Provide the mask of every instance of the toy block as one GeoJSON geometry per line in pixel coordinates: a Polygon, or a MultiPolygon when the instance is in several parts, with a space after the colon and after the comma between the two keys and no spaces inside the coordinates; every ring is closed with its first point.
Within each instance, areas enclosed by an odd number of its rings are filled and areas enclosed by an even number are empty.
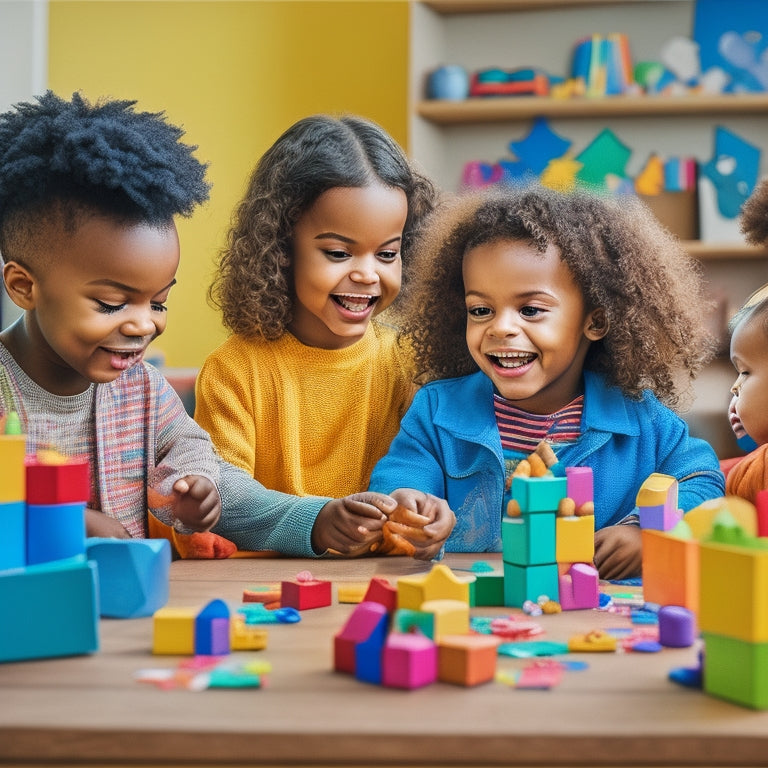
{"type": "Polygon", "coordinates": [[[567,478],[551,475],[540,477],[533,477],[513,476],[511,487],[511,499],[517,503],[522,514],[557,511],[560,500],[566,496],[567,488],[567,478]]]}
{"type": "Polygon", "coordinates": [[[281,581],[281,607],[293,607],[298,610],[305,610],[332,605],[332,593],[330,581],[314,579],[309,573],[303,572],[298,574],[295,581],[281,581]]]}
{"type": "Polygon", "coordinates": [[[382,655],[382,682],[384,686],[408,689],[413,689],[431,684],[437,680],[437,647],[431,639],[416,633],[403,634],[399,633],[390,633],[386,638],[382,655]]]}
{"type": "Polygon", "coordinates": [[[395,611],[392,617],[392,624],[391,631],[401,633],[407,633],[417,631],[434,640],[434,615],[423,611],[404,608],[400,608],[395,611]]]}
{"type": "Polygon", "coordinates": [[[437,643],[443,636],[450,635],[466,634],[470,631],[469,604],[462,601],[441,599],[426,601],[422,604],[421,611],[432,617],[432,632],[427,634],[437,643]]]}
{"type": "Polygon", "coordinates": [[[599,607],[599,577],[597,569],[586,563],[573,563],[567,573],[559,576],[559,600],[562,610],[579,610],[599,607]]]}
{"type": "Polygon", "coordinates": [[[376,602],[384,605],[388,612],[392,612],[397,608],[398,588],[383,577],[374,577],[369,581],[368,588],[363,598],[364,601],[372,602],[376,602]]]}
{"type": "Polygon", "coordinates": [[[438,645],[438,681],[467,686],[473,686],[492,681],[495,677],[499,639],[492,635],[460,634],[443,636],[438,645]]]}
{"type": "Polygon", "coordinates": [[[517,565],[536,565],[555,562],[555,512],[551,512],[515,517],[504,516],[502,520],[502,557],[504,562],[513,563],[517,565]]]}
{"type": "Polygon", "coordinates": [[[504,606],[504,577],[503,572],[495,572],[493,573],[475,573],[475,580],[470,586],[470,605],[479,607],[484,606],[504,606]]]}
{"type": "Polygon", "coordinates": [[[617,639],[616,637],[601,630],[593,630],[582,635],[575,635],[568,639],[568,652],[614,652],[617,648],[617,639]]]}
{"type": "Polygon", "coordinates": [[[90,495],[89,465],[86,458],[74,457],[57,464],[44,463],[30,456],[26,462],[27,503],[44,505],[61,504],[76,502],[87,502],[90,495]]]}
{"type": "Polygon", "coordinates": [[[745,499],[731,495],[708,500],[683,514],[683,520],[689,527],[694,538],[700,541],[710,536],[716,520],[723,512],[727,511],[748,536],[759,536],[755,506],[745,499]]]}
{"type": "Polygon", "coordinates": [[[594,515],[586,515],[582,516],[557,517],[555,524],[555,560],[559,563],[592,563],[594,556],[594,540],[595,530],[594,515]]]}
{"type": "Polygon", "coordinates": [[[378,685],[382,683],[383,657],[383,649],[387,636],[387,621],[382,621],[375,628],[368,638],[357,644],[354,649],[355,677],[360,681],[378,685]]]}
{"type": "Polygon", "coordinates": [[[365,582],[355,582],[353,583],[340,583],[337,587],[337,599],[339,603],[350,604],[354,604],[362,602],[368,590],[369,584],[365,582]]]}
{"type": "Polygon", "coordinates": [[[660,607],[658,613],[659,643],[665,647],[690,647],[694,642],[697,636],[695,616],[692,611],[680,606],[668,605],[660,607]]]}
{"type": "Polygon", "coordinates": [[[226,603],[219,599],[208,602],[195,618],[194,629],[194,637],[195,655],[227,655],[230,651],[230,612],[226,603]]]}
{"type": "Polygon", "coordinates": [[[678,605],[697,613],[699,609],[699,595],[700,547],[696,540],[679,538],[671,532],[643,529],[641,534],[642,538],[642,558],[643,594],[646,601],[660,605],[678,605]]]}
{"type": "Polygon", "coordinates": [[[3,534],[0,538],[0,571],[24,567],[27,563],[26,549],[27,545],[26,524],[26,505],[23,501],[12,501],[0,502],[0,524],[2,528],[3,534]]]}
{"type": "Polygon", "coordinates": [[[151,616],[168,602],[171,555],[170,541],[163,539],[133,539],[89,538],[85,540],[87,558],[97,563],[99,579],[99,612],[102,617],[121,618],[135,618],[151,616]]]}
{"type": "Polygon", "coordinates": [[[768,642],[753,643],[738,639],[705,632],[703,633],[705,648],[703,660],[703,688],[706,693],[745,706],[760,710],[768,709],[768,642]]]}
{"type": "Polygon", "coordinates": [[[85,554],[85,503],[81,501],[62,504],[48,504],[44,505],[27,503],[27,563],[32,565],[85,554]]]}
{"type": "Polygon", "coordinates": [[[17,502],[26,500],[26,476],[25,472],[26,436],[22,435],[14,435],[0,434],[0,502],[17,502]]]}
{"type": "Polygon", "coordinates": [[[681,514],[678,509],[678,482],[674,477],[658,473],[652,473],[643,483],[636,497],[636,504],[638,510],[641,527],[657,530],[669,530],[674,527],[681,518],[681,514]]]}
{"type": "Polygon", "coordinates": [[[756,534],[760,537],[768,537],[768,490],[762,490],[757,492],[755,500],[757,524],[757,529],[756,534]]]}
{"type": "Polygon", "coordinates": [[[422,603],[428,600],[443,599],[451,599],[460,600],[469,604],[470,582],[474,580],[474,576],[463,579],[457,578],[447,566],[440,564],[434,565],[428,574],[400,577],[397,582],[397,607],[420,610],[422,603]]]}
{"type": "Polygon", "coordinates": [[[198,612],[198,608],[176,607],[164,607],[155,612],[153,619],[153,654],[195,655],[195,620],[198,612]]]}
{"type": "Polygon", "coordinates": [[[81,556],[0,573],[0,592],[4,619],[0,636],[0,661],[10,661],[87,654],[97,651],[99,646],[98,629],[97,565],[81,556]]]}
{"type": "Polygon", "coordinates": [[[242,603],[252,602],[265,603],[263,604],[275,603],[279,606],[281,599],[281,583],[272,583],[248,586],[243,590],[242,603]]]}
{"type": "Polygon", "coordinates": [[[236,613],[231,616],[230,625],[230,647],[232,651],[247,650],[261,650],[267,647],[268,634],[266,630],[254,625],[247,623],[243,614],[236,613]]]}
{"type": "Polygon", "coordinates": [[[700,631],[726,636],[752,643],[768,643],[768,549],[759,550],[741,546],[711,542],[700,542],[700,602],[698,616],[700,631]]]}
{"type": "Polygon", "coordinates": [[[355,647],[370,637],[376,631],[387,633],[388,613],[384,605],[376,602],[363,601],[357,605],[350,615],[342,629],[334,636],[334,670],[355,675],[355,647]]]}
{"type": "Polygon", "coordinates": [[[594,484],[593,471],[591,467],[565,467],[566,479],[566,496],[572,499],[577,509],[582,507],[585,504],[594,501],[594,484]]]}
{"type": "Polygon", "coordinates": [[[556,563],[531,566],[521,566],[509,563],[504,563],[504,606],[522,607],[526,601],[536,602],[540,596],[546,595],[552,600],[559,600],[559,592],[558,569],[556,563]]]}

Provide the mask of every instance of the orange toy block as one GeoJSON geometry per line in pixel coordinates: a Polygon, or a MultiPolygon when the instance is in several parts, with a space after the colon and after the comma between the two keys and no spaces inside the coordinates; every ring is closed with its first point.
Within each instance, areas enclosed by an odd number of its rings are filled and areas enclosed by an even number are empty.
{"type": "Polygon", "coordinates": [[[460,635],[448,635],[440,639],[438,646],[438,681],[467,686],[473,686],[494,680],[496,670],[498,639],[495,635],[458,634],[460,635]]]}
{"type": "Polygon", "coordinates": [[[470,582],[474,580],[474,576],[464,579],[460,579],[445,565],[439,564],[434,566],[427,574],[423,575],[400,577],[397,582],[397,607],[419,610],[424,602],[430,600],[446,599],[459,600],[469,604],[470,596],[470,582]]]}
{"type": "Polygon", "coordinates": [[[577,562],[592,563],[594,556],[594,543],[595,527],[593,515],[557,517],[555,522],[556,528],[556,562],[561,563],[573,563],[577,562]]]}
{"type": "Polygon", "coordinates": [[[662,605],[678,605],[697,613],[699,609],[699,584],[700,550],[698,541],[691,539],[681,539],[668,532],[650,529],[642,529],[642,558],[643,592],[645,601],[662,605]]]}

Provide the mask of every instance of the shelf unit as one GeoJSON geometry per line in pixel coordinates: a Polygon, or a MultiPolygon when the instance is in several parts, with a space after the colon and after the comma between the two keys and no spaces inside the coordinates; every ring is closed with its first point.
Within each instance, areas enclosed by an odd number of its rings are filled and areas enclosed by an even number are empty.
{"type": "MultiPolygon", "coordinates": [[[[768,94],[655,96],[560,99],[525,96],[478,98],[457,102],[425,99],[427,74],[439,65],[460,64],[471,72],[490,67],[535,67],[554,74],[566,74],[570,67],[569,55],[576,40],[591,33],[628,32],[633,61],[658,60],[663,44],[675,35],[691,35],[695,0],[413,0],[411,4],[410,149],[412,156],[443,189],[456,189],[464,163],[470,160],[494,162],[506,155],[509,142],[524,139],[534,117],[547,117],[553,130],[572,141],[576,151],[587,145],[602,128],[609,128],[634,151],[627,172],[634,176],[651,152],[694,156],[703,161],[713,156],[713,127],[721,123],[755,145],[768,149],[768,94]]],[[[752,290],[768,280],[768,251],[741,243],[683,242],[684,247],[701,262],[712,292],[726,299],[729,310],[737,307],[752,290]]],[[[699,379],[690,420],[692,430],[709,439],[720,455],[732,455],[738,450],[730,432],[725,414],[732,377],[729,362],[720,358],[699,379]]]]}

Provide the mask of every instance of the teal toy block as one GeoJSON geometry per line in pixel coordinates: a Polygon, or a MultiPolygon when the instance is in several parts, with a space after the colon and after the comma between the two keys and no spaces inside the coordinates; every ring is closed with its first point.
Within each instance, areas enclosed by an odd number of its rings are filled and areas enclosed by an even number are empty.
{"type": "Polygon", "coordinates": [[[169,597],[169,579],[171,559],[170,541],[163,539],[134,539],[88,538],[86,542],[87,558],[97,563],[100,583],[99,612],[102,617],[119,618],[135,618],[151,616],[160,608],[166,605],[169,597]]]}
{"type": "Polygon", "coordinates": [[[555,601],[559,601],[559,577],[557,564],[553,563],[544,565],[522,566],[504,562],[504,606],[522,607],[526,600],[536,602],[540,596],[545,595],[555,601]]]}
{"type": "Polygon", "coordinates": [[[38,505],[27,503],[27,564],[32,565],[78,556],[85,555],[85,502],[73,502],[75,503],[38,505]]]}
{"type": "Polygon", "coordinates": [[[518,504],[522,514],[557,511],[560,500],[566,496],[567,488],[567,478],[549,475],[541,477],[512,476],[511,497],[518,504]]]}
{"type": "Polygon", "coordinates": [[[16,568],[22,568],[27,564],[26,551],[26,505],[24,501],[13,501],[11,502],[0,502],[0,525],[2,529],[2,536],[0,536],[0,571],[16,568]]]}
{"type": "Polygon", "coordinates": [[[470,586],[470,606],[482,606],[495,607],[504,605],[504,576],[502,572],[495,573],[475,573],[475,580],[470,586]]]}
{"type": "Polygon", "coordinates": [[[82,556],[32,566],[0,574],[0,612],[4,618],[0,636],[0,662],[42,658],[89,654],[98,650],[98,585],[96,564],[82,556]]]}
{"type": "Polygon", "coordinates": [[[416,631],[434,640],[434,615],[423,611],[405,608],[400,608],[395,611],[392,618],[392,631],[400,633],[406,633],[416,631]]]}
{"type": "Polygon", "coordinates": [[[537,565],[556,562],[556,516],[554,512],[543,513],[513,517],[505,516],[502,521],[502,557],[504,562],[519,565],[537,565]]]}
{"type": "Polygon", "coordinates": [[[751,643],[735,638],[704,632],[703,636],[705,645],[703,665],[703,687],[706,693],[755,709],[768,710],[768,642],[751,643]]]}

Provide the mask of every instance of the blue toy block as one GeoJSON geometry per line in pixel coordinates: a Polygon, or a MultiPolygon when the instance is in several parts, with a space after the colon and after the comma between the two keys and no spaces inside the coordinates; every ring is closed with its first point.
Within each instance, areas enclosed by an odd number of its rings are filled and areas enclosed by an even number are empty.
{"type": "Polygon", "coordinates": [[[503,562],[519,565],[537,565],[556,562],[556,516],[554,512],[544,513],[514,517],[505,516],[502,521],[502,540],[503,562]]]}
{"type": "Polygon", "coordinates": [[[225,655],[230,653],[230,634],[229,630],[230,610],[223,600],[217,599],[209,602],[198,614],[195,619],[194,636],[195,655],[225,655]]]}
{"type": "Polygon", "coordinates": [[[384,646],[388,632],[388,622],[386,616],[382,616],[368,637],[356,645],[354,649],[355,667],[355,676],[359,681],[380,685],[382,681],[382,659],[384,646]]]}
{"type": "Polygon", "coordinates": [[[45,505],[27,504],[27,564],[33,565],[72,557],[85,554],[85,502],[75,502],[73,503],[45,505]]]}
{"type": "Polygon", "coordinates": [[[81,556],[0,573],[0,610],[3,616],[3,625],[0,634],[0,661],[10,661],[87,654],[98,651],[98,594],[97,565],[81,556]]]}
{"type": "Polygon", "coordinates": [[[556,563],[528,566],[521,566],[504,562],[504,606],[522,607],[526,600],[536,602],[540,596],[545,595],[551,600],[559,601],[559,578],[558,567],[556,563]]]}
{"type": "Polygon", "coordinates": [[[551,475],[540,477],[512,476],[511,497],[519,506],[522,514],[557,511],[560,500],[566,496],[567,488],[567,478],[551,475]]]}
{"type": "Polygon", "coordinates": [[[0,525],[2,529],[2,536],[0,536],[0,571],[16,568],[22,568],[27,564],[26,547],[26,505],[24,501],[14,501],[12,502],[0,502],[0,525]]]}
{"type": "Polygon", "coordinates": [[[166,605],[169,597],[169,577],[171,558],[170,542],[165,539],[135,539],[87,538],[86,543],[87,558],[97,562],[100,586],[100,601],[99,612],[102,617],[119,618],[135,618],[151,616],[160,608],[166,605]]]}

